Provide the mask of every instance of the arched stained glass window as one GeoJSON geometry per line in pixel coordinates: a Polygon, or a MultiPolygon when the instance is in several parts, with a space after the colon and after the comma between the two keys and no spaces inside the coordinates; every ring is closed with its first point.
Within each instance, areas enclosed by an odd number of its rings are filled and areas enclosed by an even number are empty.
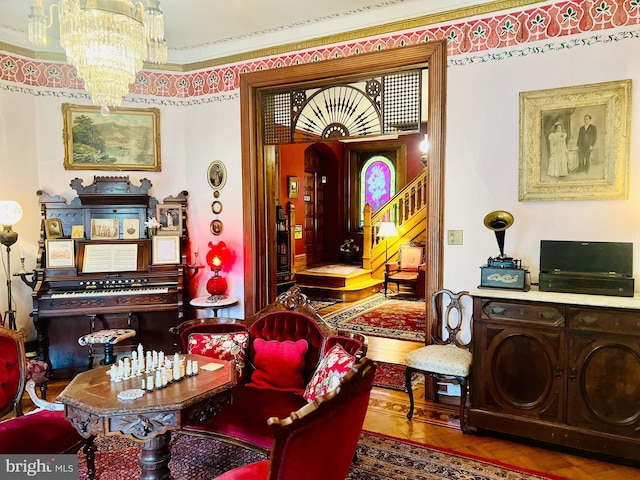
{"type": "Polygon", "coordinates": [[[360,227],[365,223],[361,215],[367,202],[372,208],[372,213],[374,213],[391,198],[396,194],[396,177],[395,166],[388,157],[380,155],[375,155],[368,159],[364,164],[360,173],[360,227]]]}

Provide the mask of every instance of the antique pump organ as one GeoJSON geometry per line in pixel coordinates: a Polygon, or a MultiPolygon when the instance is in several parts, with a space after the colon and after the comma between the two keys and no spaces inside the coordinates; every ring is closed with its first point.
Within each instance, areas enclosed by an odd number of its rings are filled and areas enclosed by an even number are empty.
{"type": "MultiPolygon", "coordinates": [[[[182,217],[171,238],[148,238],[144,226],[149,217],[155,218],[158,201],[147,193],[151,186],[150,180],[142,179],[139,186],[132,185],[128,177],[94,177],[94,183],[85,187],[80,179],[74,179],[70,186],[79,194],[69,204],[61,197],[38,191],[42,217],[42,230],[36,270],[31,284],[33,288],[33,319],[38,338],[38,356],[50,364],[54,377],[65,378],[88,368],[87,349],[78,345],[77,338],[93,331],[114,328],[134,328],[137,335],[129,342],[135,345],[142,343],[146,348],[171,352],[176,349],[169,328],[182,322],[188,303],[186,283],[189,279],[190,267],[186,265],[187,228],[186,223],[187,191],[165,198],[163,202],[182,217]],[[154,251],[159,240],[167,240],[178,248],[163,262],[154,251]],[[113,238],[96,238],[96,225],[114,225],[113,238]],[[62,237],[53,238],[47,227],[52,220],[62,227],[62,237]],[[55,249],[61,249],[61,255],[71,257],[61,262],[54,255],[55,249]],[[78,238],[69,238],[73,227],[78,238]]],[[[132,349],[126,344],[119,348],[132,349]]]]}

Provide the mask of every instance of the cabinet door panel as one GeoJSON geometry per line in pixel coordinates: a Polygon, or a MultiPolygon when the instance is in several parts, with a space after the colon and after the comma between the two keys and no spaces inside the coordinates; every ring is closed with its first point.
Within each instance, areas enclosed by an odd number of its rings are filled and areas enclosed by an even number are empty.
{"type": "Polygon", "coordinates": [[[562,406],[564,398],[563,379],[564,336],[561,330],[530,329],[484,323],[480,327],[480,336],[475,336],[487,342],[482,345],[475,344],[474,355],[482,356],[479,383],[479,406],[493,409],[505,413],[550,420],[562,420],[563,412],[562,406]]]}
{"type": "Polygon", "coordinates": [[[570,407],[567,420],[569,424],[609,433],[636,437],[640,427],[640,342],[638,337],[605,334],[593,332],[571,332],[569,339],[569,382],[568,395],[570,407]]]}

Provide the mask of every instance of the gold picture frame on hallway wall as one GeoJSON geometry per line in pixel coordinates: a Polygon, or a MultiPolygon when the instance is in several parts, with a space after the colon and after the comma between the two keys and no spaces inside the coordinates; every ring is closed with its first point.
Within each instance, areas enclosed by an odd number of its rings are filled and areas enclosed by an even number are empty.
{"type": "Polygon", "coordinates": [[[100,113],[100,107],[75,105],[66,103],[62,105],[63,121],[63,138],[65,149],[64,168],[68,170],[150,171],[161,171],[160,144],[159,108],[136,109],[130,108],[111,108],[109,114],[105,116],[100,113]]]}
{"type": "Polygon", "coordinates": [[[519,201],[606,200],[628,199],[628,180],[630,137],[631,80],[617,81],[520,93],[519,196],[519,201]]]}
{"type": "Polygon", "coordinates": [[[295,199],[299,197],[299,178],[295,176],[289,176],[288,178],[287,176],[288,182],[288,198],[295,199]]]}

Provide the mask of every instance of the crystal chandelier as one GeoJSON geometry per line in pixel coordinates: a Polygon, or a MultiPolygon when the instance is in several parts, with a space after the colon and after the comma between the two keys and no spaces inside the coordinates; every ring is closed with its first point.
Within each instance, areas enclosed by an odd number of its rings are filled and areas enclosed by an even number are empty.
{"type": "Polygon", "coordinates": [[[142,69],[144,60],[156,63],[167,63],[167,45],[164,36],[164,22],[159,0],[146,0],[146,4],[129,0],[60,0],[50,7],[49,22],[45,16],[41,0],[35,0],[28,18],[28,33],[30,43],[37,46],[47,45],[46,31],[53,24],[53,11],[57,6],[60,29],[60,44],[65,49],[68,63],[73,65],[95,104],[103,107],[104,113],[108,113],[108,107],[115,107],[121,104],[123,96],[129,92],[129,85],[135,81],[136,74],[142,69]]]}

